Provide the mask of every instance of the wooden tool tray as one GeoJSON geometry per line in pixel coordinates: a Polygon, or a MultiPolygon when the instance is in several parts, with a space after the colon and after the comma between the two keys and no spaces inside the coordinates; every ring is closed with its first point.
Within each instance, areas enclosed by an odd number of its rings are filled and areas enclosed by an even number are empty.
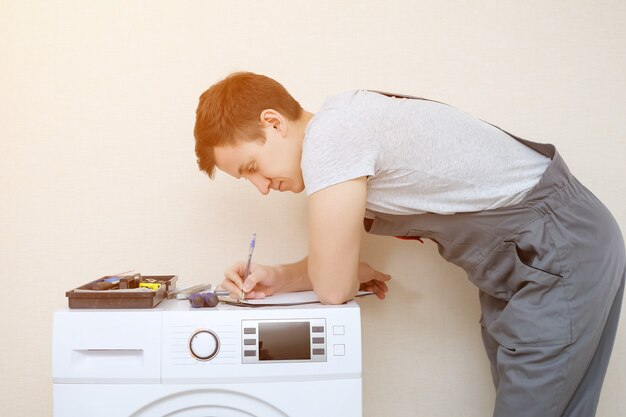
{"type": "Polygon", "coordinates": [[[162,300],[166,298],[167,292],[175,288],[175,284],[177,280],[177,276],[173,275],[162,275],[160,276],[142,276],[141,280],[153,280],[161,284],[160,289],[147,291],[135,292],[114,289],[97,291],[92,289],[92,285],[109,277],[103,277],[71,290],[66,292],[69,308],[74,309],[122,309],[145,308],[153,308],[162,300]]]}

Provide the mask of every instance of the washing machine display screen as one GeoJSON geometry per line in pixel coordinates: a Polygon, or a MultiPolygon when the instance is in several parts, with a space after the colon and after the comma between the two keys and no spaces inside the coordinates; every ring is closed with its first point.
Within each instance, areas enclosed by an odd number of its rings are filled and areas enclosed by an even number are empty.
{"type": "Polygon", "coordinates": [[[310,323],[308,322],[263,322],[259,323],[259,361],[285,360],[304,360],[311,359],[311,352],[310,323]]]}

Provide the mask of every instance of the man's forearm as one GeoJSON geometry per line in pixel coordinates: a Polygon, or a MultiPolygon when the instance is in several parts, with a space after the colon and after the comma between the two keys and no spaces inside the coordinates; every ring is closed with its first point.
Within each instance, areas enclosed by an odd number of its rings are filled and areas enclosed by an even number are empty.
{"type": "Polygon", "coordinates": [[[313,289],[311,282],[308,275],[308,257],[306,257],[295,263],[276,266],[276,270],[279,276],[279,282],[283,283],[279,292],[283,293],[288,292],[304,291],[313,289]]]}

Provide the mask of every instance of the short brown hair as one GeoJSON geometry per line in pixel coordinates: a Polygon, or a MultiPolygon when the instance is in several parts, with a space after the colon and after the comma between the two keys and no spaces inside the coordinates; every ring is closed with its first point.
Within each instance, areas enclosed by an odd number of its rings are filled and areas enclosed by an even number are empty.
{"type": "Polygon", "coordinates": [[[236,145],[236,136],[245,141],[259,140],[264,142],[265,138],[262,133],[261,124],[259,118],[264,109],[274,109],[290,120],[297,120],[301,117],[303,110],[299,103],[294,99],[280,83],[268,77],[250,72],[237,72],[231,74],[221,81],[213,85],[200,96],[196,114],[196,121],[194,130],[196,155],[199,168],[213,178],[215,169],[214,147],[236,145]]]}

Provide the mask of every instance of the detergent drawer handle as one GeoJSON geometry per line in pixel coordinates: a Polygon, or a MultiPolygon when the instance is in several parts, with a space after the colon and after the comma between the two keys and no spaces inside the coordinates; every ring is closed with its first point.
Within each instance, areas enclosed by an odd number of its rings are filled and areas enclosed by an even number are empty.
{"type": "Polygon", "coordinates": [[[103,365],[111,366],[116,369],[124,369],[139,368],[143,366],[144,360],[144,349],[121,348],[99,348],[97,349],[76,349],[72,351],[72,367],[76,369],[88,370],[101,369],[103,365]]]}

